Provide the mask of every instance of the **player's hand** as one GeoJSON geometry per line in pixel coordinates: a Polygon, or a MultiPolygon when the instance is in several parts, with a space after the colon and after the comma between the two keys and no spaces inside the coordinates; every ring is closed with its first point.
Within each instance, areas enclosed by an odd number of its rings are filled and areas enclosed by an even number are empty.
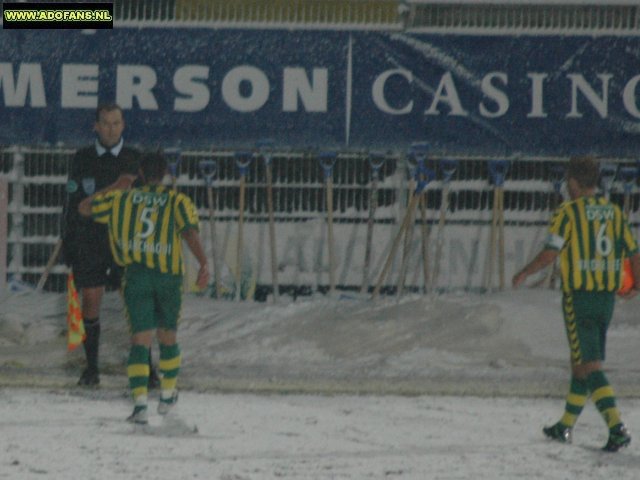
{"type": "Polygon", "coordinates": [[[518,288],[519,286],[523,284],[527,277],[527,276],[524,272],[520,272],[515,275],[514,276],[512,280],[512,285],[514,288],[518,288]]]}
{"type": "Polygon", "coordinates": [[[201,290],[205,289],[208,285],[210,276],[207,264],[200,265],[196,282],[196,286],[201,290]]]}
{"type": "Polygon", "coordinates": [[[619,294],[620,297],[625,300],[629,300],[637,296],[640,292],[640,290],[634,287],[627,292],[623,294],[619,294]]]}

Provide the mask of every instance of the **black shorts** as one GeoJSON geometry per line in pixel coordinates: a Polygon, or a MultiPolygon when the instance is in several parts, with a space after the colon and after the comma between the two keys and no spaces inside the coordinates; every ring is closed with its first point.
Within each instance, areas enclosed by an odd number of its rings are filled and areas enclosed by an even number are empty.
{"type": "Polygon", "coordinates": [[[77,242],[71,265],[73,271],[76,288],[105,287],[112,289],[120,288],[123,269],[114,262],[108,243],[100,242],[93,243],[77,242]]]}

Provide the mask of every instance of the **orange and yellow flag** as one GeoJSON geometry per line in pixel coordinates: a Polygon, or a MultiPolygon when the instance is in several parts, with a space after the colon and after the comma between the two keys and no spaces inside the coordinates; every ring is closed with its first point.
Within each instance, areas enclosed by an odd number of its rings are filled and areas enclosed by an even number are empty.
{"type": "Polygon", "coordinates": [[[80,306],[78,293],[76,289],[74,280],[73,273],[69,273],[67,281],[67,298],[68,302],[67,321],[68,330],[67,339],[67,347],[68,351],[72,351],[84,341],[85,337],[85,332],[81,310],[80,306]]]}

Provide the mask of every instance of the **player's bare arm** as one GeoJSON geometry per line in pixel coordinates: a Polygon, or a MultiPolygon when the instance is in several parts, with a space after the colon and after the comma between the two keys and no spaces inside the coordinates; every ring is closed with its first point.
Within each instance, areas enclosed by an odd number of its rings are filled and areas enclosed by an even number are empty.
{"type": "Polygon", "coordinates": [[[91,202],[96,196],[113,190],[129,190],[137,177],[131,174],[121,174],[115,182],[90,196],[89,196],[82,200],[78,206],[78,210],[80,214],[86,217],[91,217],[91,202]]]}
{"type": "Polygon", "coordinates": [[[181,234],[187,245],[198,261],[200,266],[196,282],[197,288],[204,289],[208,285],[209,279],[208,262],[201,243],[198,232],[195,228],[189,228],[181,234]]]}
{"type": "Polygon", "coordinates": [[[523,284],[527,277],[543,269],[553,263],[556,259],[559,253],[557,250],[548,248],[543,250],[528,264],[513,277],[512,282],[513,287],[516,288],[523,284]]]}

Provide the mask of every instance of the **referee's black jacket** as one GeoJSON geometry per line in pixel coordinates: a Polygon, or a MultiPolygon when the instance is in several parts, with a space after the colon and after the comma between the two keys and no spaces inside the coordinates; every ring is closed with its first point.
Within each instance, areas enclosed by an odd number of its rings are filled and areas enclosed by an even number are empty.
{"type": "Polygon", "coordinates": [[[91,218],[82,217],[78,211],[78,205],[85,198],[115,182],[121,174],[132,174],[137,175],[139,166],[140,152],[136,149],[123,146],[116,156],[109,150],[99,156],[96,145],[78,150],[71,161],[66,189],[66,196],[63,211],[62,233],[64,260],[69,265],[74,262],[74,254],[78,249],[80,243],[92,244],[96,247],[108,245],[107,241],[107,225],[95,223],[91,218]]]}

